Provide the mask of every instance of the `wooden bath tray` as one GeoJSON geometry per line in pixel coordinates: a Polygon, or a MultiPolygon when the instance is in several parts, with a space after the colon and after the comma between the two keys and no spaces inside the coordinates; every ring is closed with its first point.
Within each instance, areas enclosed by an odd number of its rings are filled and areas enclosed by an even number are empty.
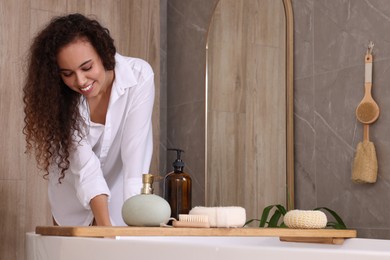
{"type": "Polygon", "coordinates": [[[254,237],[263,237],[267,236],[274,237],[279,237],[281,241],[318,243],[335,244],[342,244],[346,238],[355,238],[357,234],[356,230],[317,229],[299,229],[277,228],[182,228],[160,227],[109,227],[95,226],[91,227],[65,226],[36,226],[36,234],[52,236],[66,236],[89,237],[103,237],[126,236],[231,236],[254,237]]]}

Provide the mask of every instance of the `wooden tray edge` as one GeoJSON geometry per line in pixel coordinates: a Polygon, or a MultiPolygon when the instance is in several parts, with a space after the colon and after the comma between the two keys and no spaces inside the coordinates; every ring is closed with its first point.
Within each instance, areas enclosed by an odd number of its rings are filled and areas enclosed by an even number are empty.
{"type": "Polygon", "coordinates": [[[357,231],[350,229],[346,230],[326,229],[299,229],[277,228],[182,228],[160,227],[105,227],[65,226],[37,226],[35,232],[37,234],[49,236],[65,236],[88,237],[137,236],[229,236],[262,237],[266,236],[275,237],[279,237],[285,240],[281,241],[291,240],[288,238],[327,238],[338,239],[353,238],[357,237],[357,231]]]}

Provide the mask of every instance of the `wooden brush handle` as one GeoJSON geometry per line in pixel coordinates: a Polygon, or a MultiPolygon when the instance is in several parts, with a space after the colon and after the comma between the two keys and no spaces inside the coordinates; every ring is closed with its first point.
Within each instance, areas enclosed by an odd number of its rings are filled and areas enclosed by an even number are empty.
{"type": "Polygon", "coordinates": [[[364,127],[363,130],[363,140],[365,141],[369,141],[369,124],[364,124],[363,127],[364,127]]]}

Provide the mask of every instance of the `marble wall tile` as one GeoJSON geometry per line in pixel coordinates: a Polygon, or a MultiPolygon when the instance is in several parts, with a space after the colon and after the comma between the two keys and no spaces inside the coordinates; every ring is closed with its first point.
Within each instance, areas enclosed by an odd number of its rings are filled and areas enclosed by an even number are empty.
{"type": "Polygon", "coordinates": [[[389,40],[390,34],[387,33],[390,20],[390,11],[385,2],[374,0],[370,1],[360,0],[342,0],[320,1],[316,0],[314,6],[314,24],[315,54],[315,64],[314,68],[316,73],[320,73],[353,65],[360,64],[362,59],[360,54],[364,52],[369,40],[374,40],[376,45],[376,54],[383,58],[389,57],[390,51],[389,40]]]}
{"type": "Polygon", "coordinates": [[[298,2],[294,1],[292,2],[293,6],[294,24],[295,24],[294,29],[294,78],[299,79],[303,77],[311,77],[313,74],[313,28],[314,30],[313,12],[314,0],[303,0],[298,2]]]}
{"type": "Polygon", "coordinates": [[[390,153],[388,133],[389,125],[390,95],[388,85],[390,79],[389,68],[389,58],[390,48],[389,44],[390,6],[387,1],[375,0],[331,0],[327,1],[313,0],[300,1],[293,0],[295,23],[294,27],[295,37],[294,61],[295,71],[294,79],[295,141],[296,205],[301,208],[309,208],[324,206],[334,209],[341,215],[349,227],[358,229],[358,237],[390,238],[390,227],[387,220],[390,216],[390,211],[385,207],[390,199],[389,174],[390,162],[386,159],[390,153]],[[351,172],[356,147],[363,137],[362,125],[356,120],[355,110],[364,94],[364,55],[370,39],[374,42],[373,96],[382,111],[377,122],[370,127],[370,138],[375,144],[379,167],[377,184],[356,184],[351,181],[351,172]]]}
{"type": "Polygon", "coordinates": [[[314,93],[313,60],[313,12],[314,0],[307,0],[303,1],[293,1],[294,27],[294,120],[295,124],[294,135],[295,157],[295,208],[310,209],[317,206],[315,168],[315,135],[314,122],[315,116],[313,112],[314,108],[314,93]]]}
{"type": "Polygon", "coordinates": [[[314,89],[315,95],[314,99],[315,117],[325,122],[328,127],[331,128],[335,135],[339,136],[341,140],[347,144],[351,145],[354,137],[354,133],[357,126],[357,121],[355,115],[356,108],[363,96],[363,85],[364,77],[362,76],[364,72],[363,67],[352,67],[337,71],[331,72],[315,76],[314,79],[314,89]]]}
{"type": "Polygon", "coordinates": [[[214,6],[216,1],[184,1],[172,0],[168,2],[168,56],[168,83],[170,87],[168,89],[168,104],[169,106],[191,102],[204,100],[205,96],[204,80],[205,78],[205,59],[206,37],[208,26],[214,6]],[[179,96],[180,98],[176,100],[173,96],[179,96]]]}
{"type": "MultiPolygon", "coordinates": [[[[184,171],[191,175],[193,182],[193,205],[204,205],[205,201],[204,183],[205,177],[205,129],[205,65],[206,59],[205,55],[206,41],[208,26],[216,1],[201,0],[195,1],[169,0],[167,10],[167,25],[168,31],[167,42],[167,86],[167,148],[181,148],[186,151],[182,158],[186,164],[184,171]]],[[[171,165],[175,158],[175,153],[170,152],[167,156],[167,167],[168,171],[172,171],[171,165]]]]}
{"type": "Polygon", "coordinates": [[[364,237],[370,238],[371,237],[378,237],[382,239],[390,239],[390,233],[387,229],[377,228],[363,228],[359,229],[359,236],[364,237]]]}
{"type": "Polygon", "coordinates": [[[314,123],[315,116],[313,112],[314,108],[314,96],[313,77],[307,77],[309,78],[297,79],[294,82],[295,88],[294,92],[295,96],[294,101],[294,119],[295,125],[294,129],[295,167],[295,207],[298,208],[307,209],[314,208],[317,204],[316,194],[315,163],[316,154],[315,151],[315,139],[316,133],[314,123]]]}
{"type": "MultiPolygon", "coordinates": [[[[180,148],[185,151],[181,158],[185,162],[184,172],[190,174],[192,181],[192,202],[193,206],[204,206],[205,192],[205,152],[204,129],[204,102],[194,102],[169,108],[168,112],[167,121],[169,125],[167,129],[167,134],[168,138],[167,143],[167,148],[180,148]]],[[[176,158],[176,153],[172,151],[167,153],[167,172],[173,171],[172,164],[176,158]]]]}

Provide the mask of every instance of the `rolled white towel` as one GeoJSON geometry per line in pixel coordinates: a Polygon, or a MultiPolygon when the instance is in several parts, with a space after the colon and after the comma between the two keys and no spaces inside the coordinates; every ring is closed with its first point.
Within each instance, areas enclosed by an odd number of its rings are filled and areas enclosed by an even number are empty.
{"type": "Polygon", "coordinates": [[[244,208],[236,206],[224,207],[202,207],[198,206],[190,210],[189,215],[207,215],[209,219],[210,227],[241,227],[245,224],[246,220],[246,212],[244,208]]]}

